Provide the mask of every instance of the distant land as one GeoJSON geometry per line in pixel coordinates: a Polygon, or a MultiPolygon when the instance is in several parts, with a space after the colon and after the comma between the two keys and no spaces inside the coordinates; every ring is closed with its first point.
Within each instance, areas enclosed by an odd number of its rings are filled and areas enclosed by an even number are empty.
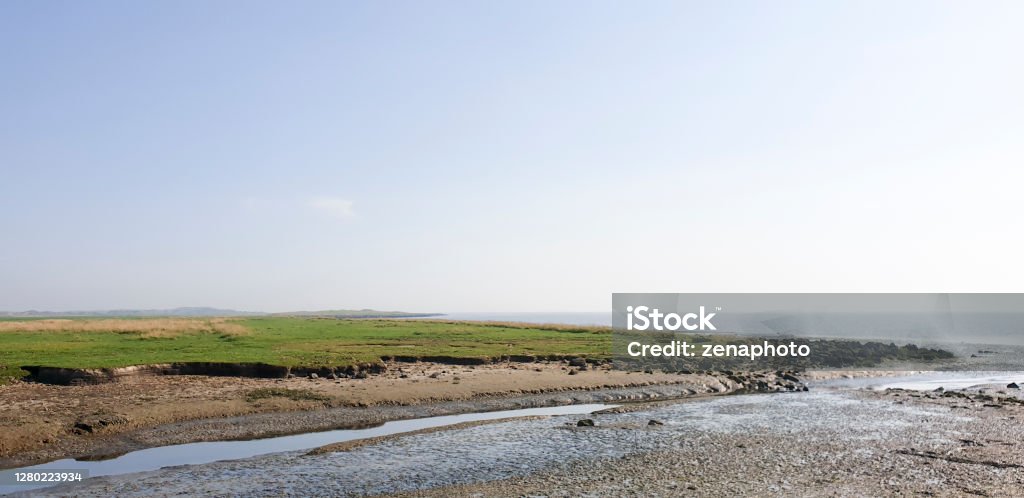
{"type": "Polygon", "coordinates": [[[444,313],[416,313],[396,311],[382,311],[370,309],[362,309],[360,310],[332,310],[310,311],[300,311],[264,314],[271,316],[294,316],[301,317],[305,316],[314,317],[355,318],[408,318],[431,317],[444,316],[444,313]]]}
{"type": "Polygon", "coordinates": [[[181,307],[170,309],[157,309],[135,310],[131,309],[111,310],[76,311],[45,311],[33,310],[8,312],[0,311],[0,317],[7,318],[73,317],[231,317],[286,316],[349,318],[409,318],[442,316],[442,313],[414,313],[395,311],[382,311],[370,309],[348,310],[299,311],[274,313],[243,311],[205,307],[181,307]]]}

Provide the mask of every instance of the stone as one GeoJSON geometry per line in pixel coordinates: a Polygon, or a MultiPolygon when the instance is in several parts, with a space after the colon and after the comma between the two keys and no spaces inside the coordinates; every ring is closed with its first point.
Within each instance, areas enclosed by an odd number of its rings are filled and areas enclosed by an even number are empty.
{"type": "Polygon", "coordinates": [[[1006,387],[1010,389],[1020,389],[1020,387],[1017,383],[1013,382],[1010,382],[1006,387]]]}
{"type": "Polygon", "coordinates": [[[92,433],[94,429],[93,425],[87,422],[76,422],[73,426],[73,432],[77,434],[92,433]]]}
{"type": "Polygon", "coordinates": [[[320,376],[316,373],[310,373],[309,376],[310,379],[318,379],[319,377],[320,376]]]}
{"type": "Polygon", "coordinates": [[[650,420],[649,420],[647,425],[650,426],[660,426],[664,425],[664,423],[660,421],[652,419],[650,420]]]}
{"type": "Polygon", "coordinates": [[[73,424],[72,433],[79,434],[93,433],[108,426],[125,424],[128,422],[128,418],[121,415],[113,414],[98,414],[94,415],[81,417],[73,424]]]}
{"type": "Polygon", "coordinates": [[[582,419],[577,422],[577,427],[595,427],[595,423],[594,420],[590,419],[582,419]]]}

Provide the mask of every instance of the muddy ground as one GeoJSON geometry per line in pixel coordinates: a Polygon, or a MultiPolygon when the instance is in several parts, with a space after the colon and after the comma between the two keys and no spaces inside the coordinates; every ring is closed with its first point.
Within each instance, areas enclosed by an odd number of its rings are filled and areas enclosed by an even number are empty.
{"type": "Polygon", "coordinates": [[[741,425],[741,430],[675,434],[673,443],[612,458],[597,458],[574,461],[525,476],[464,485],[444,486],[394,494],[403,498],[444,497],[448,498],[537,496],[556,497],[581,496],[601,497],[626,496],[840,496],[863,497],[888,496],[973,496],[1024,497],[1024,404],[997,394],[994,401],[981,397],[893,391],[881,392],[849,392],[826,396],[841,396],[847,405],[824,398],[815,400],[816,407],[793,405],[786,414],[769,406],[761,412],[774,418],[741,425]],[[815,422],[835,416],[833,425],[815,422]]]}
{"type": "MultiPolygon", "coordinates": [[[[720,376],[633,373],[592,367],[581,371],[561,362],[456,366],[430,363],[394,364],[384,373],[364,379],[290,378],[286,379],[186,376],[141,376],[100,385],[56,386],[25,382],[0,386],[0,468],[10,468],[67,457],[110,455],[146,447],[200,441],[250,438],[358,426],[387,420],[473,411],[586,402],[590,391],[664,385],[679,388],[660,395],[669,396],[725,392],[736,385],[720,376]],[[253,396],[269,389],[294,396],[253,396]]],[[[609,400],[628,398],[636,393],[602,394],[599,398],[609,400]]]]}
{"type": "MultiPolygon", "coordinates": [[[[1021,496],[1024,488],[1024,404],[1007,389],[945,393],[824,389],[783,393],[712,396],[633,404],[584,415],[560,415],[464,424],[321,448],[317,451],[289,451],[196,465],[175,466],[147,472],[93,478],[81,483],[33,492],[41,496],[328,496],[475,497],[668,496],[1008,496],[1021,496]],[[593,420],[593,426],[580,426],[582,419],[593,420]]],[[[668,388],[663,386],[625,389],[635,393],[668,388]]]]}

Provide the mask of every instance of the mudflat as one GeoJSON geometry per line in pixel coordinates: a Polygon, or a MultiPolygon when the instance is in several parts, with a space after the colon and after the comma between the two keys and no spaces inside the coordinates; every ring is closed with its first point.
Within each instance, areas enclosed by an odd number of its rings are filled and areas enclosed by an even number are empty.
{"type": "MultiPolygon", "coordinates": [[[[714,375],[625,372],[602,366],[581,370],[562,362],[507,363],[463,366],[432,363],[402,363],[388,365],[384,372],[361,379],[300,378],[266,379],[234,377],[182,376],[139,376],[97,385],[59,386],[20,381],[0,386],[0,467],[7,468],[61,458],[128,451],[142,447],[210,440],[238,439],[339,428],[394,419],[516,406],[511,399],[523,396],[678,384],[681,394],[728,392],[730,380],[714,375]],[[437,408],[439,402],[467,402],[462,405],[437,408]],[[230,417],[256,416],[243,423],[230,417]],[[409,410],[386,410],[406,406],[409,410]]],[[[563,400],[534,400],[533,405],[574,402],[568,396],[563,400]]]]}
{"type": "Polygon", "coordinates": [[[405,498],[420,497],[617,496],[1024,496],[1024,447],[1023,404],[1003,396],[992,402],[972,396],[949,396],[893,390],[882,392],[813,392],[772,395],[756,398],[744,396],[707,400],[694,410],[670,407],[643,413],[643,417],[598,417],[596,427],[576,430],[583,441],[600,440],[615,432],[632,432],[636,443],[628,450],[615,455],[600,455],[552,465],[537,472],[509,478],[383,494],[405,498]],[[666,425],[648,426],[642,422],[653,415],[666,425]]]}
{"type": "MultiPolygon", "coordinates": [[[[1018,421],[1024,413],[1020,392],[994,387],[940,392],[874,391],[823,388],[771,394],[741,394],[629,404],[588,414],[531,417],[464,424],[328,446],[315,451],[284,451],[241,459],[166,468],[140,473],[97,477],[81,483],[32,492],[40,496],[151,496],[156,489],[160,495],[320,496],[434,496],[439,497],[530,496],[1021,496],[1024,428],[1018,421]]],[[[666,385],[626,389],[635,393],[664,390],[666,385]]],[[[576,397],[587,391],[571,391],[564,396],[576,397]]]]}

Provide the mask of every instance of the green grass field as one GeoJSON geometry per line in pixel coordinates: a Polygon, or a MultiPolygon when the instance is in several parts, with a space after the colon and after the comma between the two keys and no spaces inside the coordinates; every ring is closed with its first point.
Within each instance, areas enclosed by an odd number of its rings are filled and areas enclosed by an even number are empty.
{"type": "Polygon", "coordinates": [[[25,375],[18,367],[32,365],[72,368],[97,368],[175,362],[254,362],[293,367],[343,366],[376,361],[385,356],[439,356],[479,358],[507,355],[581,355],[606,358],[610,356],[611,336],[609,330],[599,328],[397,320],[348,320],[284,317],[242,319],[169,318],[163,319],[89,319],[0,321],[0,376],[12,377],[25,375]]]}

